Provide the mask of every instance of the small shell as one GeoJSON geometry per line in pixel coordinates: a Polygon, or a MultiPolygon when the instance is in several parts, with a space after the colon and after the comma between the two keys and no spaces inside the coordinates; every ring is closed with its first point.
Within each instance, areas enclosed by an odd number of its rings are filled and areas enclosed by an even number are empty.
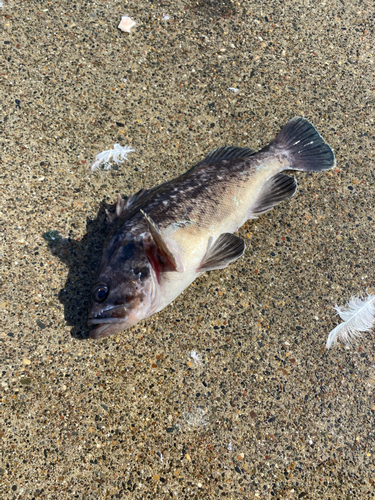
{"type": "Polygon", "coordinates": [[[127,16],[122,16],[121,20],[118,26],[118,28],[124,32],[126,32],[130,33],[132,27],[136,25],[136,23],[134,20],[127,16]]]}

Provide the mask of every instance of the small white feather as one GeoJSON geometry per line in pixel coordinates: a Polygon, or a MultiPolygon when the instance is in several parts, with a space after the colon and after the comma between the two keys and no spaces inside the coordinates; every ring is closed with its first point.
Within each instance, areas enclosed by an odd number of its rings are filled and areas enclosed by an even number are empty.
{"type": "Polygon", "coordinates": [[[108,150],[102,152],[97,155],[91,169],[93,173],[95,169],[99,169],[102,164],[104,170],[108,170],[112,168],[108,163],[110,159],[117,164],[123,163],[123,161],[128,159],[127,157],[130,152],[134,152],[135,150],[129,146],[122,146],[119,144],[114,144],[114,149],[108,150]]]}
{"type": "Polygon", "coordinates": [[[362,333],[370,330],[375,326],[375,294],[367,294],[367,297],[352,297],[346,306],[343,309],[336,305],[335,308],[338,314],[344,322],[340,324],[330,332],[326,346],[328,350],[339,338],[345,343],[350,345],[357,340],[357,338],[362,336],[362,333]]]}
{"type": "Polygon", "coordinates": [[[202,355],[194,350],[189,353],[191,358],[193,359],[196,365],[201,365],[202,363],[202,355]]]}

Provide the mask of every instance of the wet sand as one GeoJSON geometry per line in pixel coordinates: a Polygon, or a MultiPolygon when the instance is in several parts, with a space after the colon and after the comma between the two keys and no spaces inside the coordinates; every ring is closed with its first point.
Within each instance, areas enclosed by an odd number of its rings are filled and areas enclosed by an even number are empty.
{"type": "Polygon", "coordinates": [[[374,432],[375,402],[374,333],[369,333],[351,350],[340,344],[327,351],[324,346],[329,332],[338,322],[333,306],[374,288],[374,50],[373,6],[371,2],[235,2],[210,0],[144,1],[42,1],[5,1],[1,11],[3,27],[1,85],[1,146],[0,256],[1,423],[0,497],[4,499],[191,499],[366,499],[374,497],[374,432]],[[306,115],[336,152],[337,164],[332,171],[313,174],[296,173],[300,190],[291,200],[239,229],[248,246],[245,256],[224,270],[203,275],[168,308],[118,336],[101,341],[87,340],[86,316],[90,292],[107,227],[103,208],[113,205],[119,191],[124,197],[182,173],[216,146],[244,145],[257,149],[269,142],[289,118],[306,115]],[[90,172],[95,156],[119,143],[136,149],[117,170],[90,172]],[[116,29],[122,15],[128,14],[138,23],[129,35],[116,29]],[[190,355],[193,350],[201,357],[196,362],[190,355]]]}

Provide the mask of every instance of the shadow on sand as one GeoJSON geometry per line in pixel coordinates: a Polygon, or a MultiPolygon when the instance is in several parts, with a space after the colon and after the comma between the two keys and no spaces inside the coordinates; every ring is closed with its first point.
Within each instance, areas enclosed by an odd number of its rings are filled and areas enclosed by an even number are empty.
{"type": "Polygon", "coordinates": [[[68,325],[73,327],[71,331],[72,337],[83,340],[89,338],[91,328],[87,326],[87,315],[90,299],[90,294],[92,286],[95,280],[95,275],[100,259],[104,241],[111,228],[106,221],[104,209],[108,207],[106,203],[102,201],[98,212],[96,218],[92,220],[87,219],[86,228],[86,233],[81,240],[76,240],[69,238],[64,238],[56,231],[50,231],[42,236],[48,243],[50,250],[54,255],[58,256],[63,263],[68,266],[69,271],[64,289],[60,290],[58,298],[64,307],[64,317],[68,325]]]}

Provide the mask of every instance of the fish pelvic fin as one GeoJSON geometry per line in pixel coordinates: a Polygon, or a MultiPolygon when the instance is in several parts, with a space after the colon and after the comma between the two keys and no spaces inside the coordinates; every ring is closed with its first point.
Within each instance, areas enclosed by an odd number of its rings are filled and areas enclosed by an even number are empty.
{"type": "Polygon", "coordinates": [[[141,209],[140,210],[146,220],[153,240],[154,246],[146,239],[144,239],[144,247],[148,258],[157,275],[161,272],[166,271],[184,272],[184,268],[182,263],[178,256],[170,247],[157,226],[150,216],[141,209]]]}
{"type": "Polygon", "coordinates": [[[306,119],[302,117],[295,117],[289,121],[281,130],[275,139],[269,145],[262,149],[263,152],[271,151],[275,153],[278,152],[285,155],[289,158],[289,166],[284,168],[301,171],[318,171],[330,169],[335,166],[335,156],[332,149],[324,140],[313,125],[306,119]]]}
{"type": "Polygon", "coordinates": [[[295,178],[281,173],[279,173],[267,181],[263,186],[259,196],[254,205],[251,207],[249,212],[250,216],[259,215],[268,211],[280,203],[292,197],[295,193],[297,189],[297,182],[295,178]]]}
{"type": "Polygon", "coordinates": [[[199,272],[204,272],[227,267],[229,263],[233,262],[243,255],[245,248],[245,244],[244,240],[230,233],[222,233],[212,245],[212,236],[209,240],[208,247],[200,265],[196,271],[199,272]]]}

